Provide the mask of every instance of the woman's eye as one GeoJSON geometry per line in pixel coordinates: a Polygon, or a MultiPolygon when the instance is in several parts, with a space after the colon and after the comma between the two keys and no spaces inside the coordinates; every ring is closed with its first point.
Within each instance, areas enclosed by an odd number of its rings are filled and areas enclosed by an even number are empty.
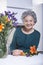
{"type": "Polygon", "coordinates": [[[24,21],[27,22],[28,22],[28,20],[24,21]]]}
{"type": "Polygon", "coordinates": [[[32,22],[34,20],[25,20],[25,22],[32,22]]]}
{"type": "Polygon", "coordinates": [[[32,20],[29,21],[32,22],[32,20]]]}

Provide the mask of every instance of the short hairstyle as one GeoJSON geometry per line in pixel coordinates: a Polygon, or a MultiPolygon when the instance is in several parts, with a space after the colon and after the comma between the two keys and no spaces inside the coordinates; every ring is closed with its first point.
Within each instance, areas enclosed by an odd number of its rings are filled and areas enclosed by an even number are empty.
{"type": "Polygon", "coordinates": [[[33,17],[34,19],[35,24],[37,21],[36,13],[34,11],[30,10],[23,12],[21,18],[22,20],[27,16],[29,15],[33,17]]]}

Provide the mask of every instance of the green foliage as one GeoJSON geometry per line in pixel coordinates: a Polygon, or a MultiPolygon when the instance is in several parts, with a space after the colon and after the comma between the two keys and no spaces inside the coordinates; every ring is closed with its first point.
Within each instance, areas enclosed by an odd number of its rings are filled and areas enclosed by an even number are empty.
{"type": "MultiPolygon", "coordinates": [[[[9,17],[11,18],[7,17],[10,15],[6,12],[5,14],[0,14],[0,58],[3,57],[7,50],[6,46],[7,40],[7,38],[9,30],[13,28],[12,21],[13,23],[12,16],[9,17]],[[6,15],[6,13],[7,13],[7,14],[6,15]]],[[[11,16],[11,13],[10,14],[11,16]]],[[[15,20],[14,19],[14,21],[15,21],[15,20]]]]}

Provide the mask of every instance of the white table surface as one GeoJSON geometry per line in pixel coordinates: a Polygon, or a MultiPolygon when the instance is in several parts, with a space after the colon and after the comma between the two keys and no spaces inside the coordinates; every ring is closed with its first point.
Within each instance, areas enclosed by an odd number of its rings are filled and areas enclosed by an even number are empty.
{"type": "Polygon", "coordinates": [[[37,54],[39,55],[35,55],[31,57],[21,56],[15,56],[9,55],[5,58],[1,58],[0,61],[0,65],[43,65],[43,54],[37,54]]]}

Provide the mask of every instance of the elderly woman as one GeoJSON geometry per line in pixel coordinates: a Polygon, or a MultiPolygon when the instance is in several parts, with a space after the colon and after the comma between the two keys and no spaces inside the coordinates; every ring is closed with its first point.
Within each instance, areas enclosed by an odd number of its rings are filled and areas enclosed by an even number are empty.
{"type": "Polygon", "coordinates": [[[36,24],[37,20],[37,18],[35,12],[30,10],[28,11],[23,12],[21,17],[24,25],[23,27],[18,27],[15,32],[13,38],[12,42],[10,46],[10,50],[12,53],[12,54],[17,56],[20,55],[20,52],[29,52],[30,46],[31,46],[35,45],[37,49],[39,43],[40,37],[40,33],[32,27],[36,24]]]}

